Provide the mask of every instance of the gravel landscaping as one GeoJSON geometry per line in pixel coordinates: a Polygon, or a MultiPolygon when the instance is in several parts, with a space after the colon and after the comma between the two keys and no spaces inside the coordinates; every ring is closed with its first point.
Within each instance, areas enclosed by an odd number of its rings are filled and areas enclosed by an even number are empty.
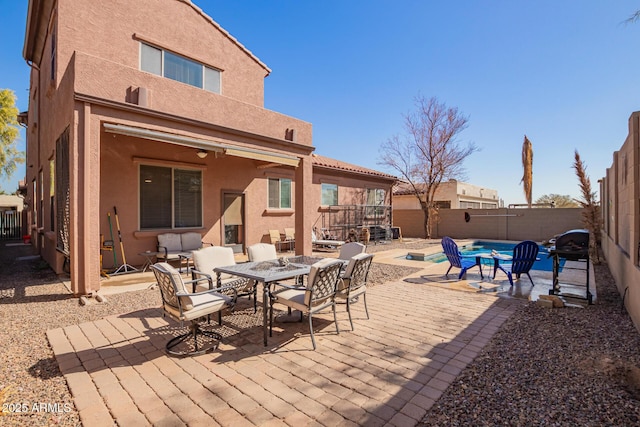
{"type": "MultiPolygon", "coordinates": [[[[640,418],[640,336],[621,305],[621,300],[606,265],[595,267],[598,290],[598,303],[587,308],[543,309],[532,303],[526,304],[507,321],[481,353],[460,375],[425,416],[421,426],[463,425],[639,425],[640,418]]],[[[13,411],[0,417],[1,426],[81,425],[64,377],[60,372],[46,337],[47,330],[98,319],[108,316],[160,305],[159,292],[153,289],[110,295],[106,303],[81,306],[55,274],[38,258],[19,259],[34,254],[31,247],[0,242],[0,325],[4,335],[0,349],[0,399],[4,409],[13,411]]],[[[371,285],[398,279],[412,273],[416,269],[374,263],[370,275],[371,285]]],[[[407,249],[420,249],[440,242],[422,240],[407,244],[370,245],[368,252],[387,250],[399,245],[407,249]]]]}

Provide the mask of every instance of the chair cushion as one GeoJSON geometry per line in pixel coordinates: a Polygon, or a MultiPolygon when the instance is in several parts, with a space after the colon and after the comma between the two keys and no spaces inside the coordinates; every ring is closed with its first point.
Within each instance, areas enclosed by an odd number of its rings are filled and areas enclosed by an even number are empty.
{"type": "Polygon", "coordinates": [[[175,251],[182,251],[182,244],[180,235],[175,233],[164,233],[158,235],[158,246],[164,247],[168,252],[175,251]]]}
{"type": "Polygon", "coordinates": [[[311,290],[312,285],[319,270],[327,266],[337,262],[337,260],[332,258],[325,258],[315,263],[311,266],[309,276],[308,274],[307,289],[311,290]]]}
{"type": "Polygon", "coordinates": [[[340,252],[338,258],[344,260],[349,260],[354,256],[358,254],[364,253],[366,248],[363,244],[356,242],[345,243],[340,249],[340,252]]]}
{"type": "Polygon", "coordinates": [[[363,252],[358,254],[351,257],[344,274],[344,277],[350,277],[357,262],[358,261],[368,257],[370,255],[368,254],[363,252]]]}
{"type": "Polygon", "coordinates": [[[247,252],[249,261],[261,261],[272,260],[277,259],[277,254],[276,250],[275,245],[263,243],[259,243],[250,246],[247,248],[247,252]]]}
{"type": "Polygon", "coordinates": [[[349,296],[349,298],[354,298],[365,293],[366,291],[366,286],[362,286],[347,293],[347,289],[349,285],[349,279],[345,279],[345,287],[339,290],[336,294],[336,298],[345,299],[349,296]]]}
{"type": "MultiPolygon", "coordinates": [[[[163,265],[162,266],[172,278],[172,280],[176,288],[176,293],[191,293],[191,290],[186,287],[184,283],[181,275],[178,270],[169,264],[165,262],[159,264],[163,265]]],[[[179,297],[182,307],[183,311],[188,311],[192,309],[193,305],[191,301],[188,297],[181,296],[179,297]]]]}
{"type": "Polygon", "coordinates": [[[182,318],[179,314],[179,310],[171,307],[166,307],[174,316],[183,320],[192,320],[197,318],[203,316],[220,311],[229,305],[232,300],[231,296],[224,295],[212,292],[203,294],[186,297],[181,297],[181,301],[188,301],[188,303],[192,308],[188,310],[183,309],[182,318]]]}
{"type": "Polygon", "coordinates": [[[181,242],[181,250],[186,252],[202,248],[202,237],[200,233],[194,232],[187,232],[179,235],[181,242]]]}
{"type": "Polygon", "coordinates": [[[308,305],[305,304],[305,295],[307,291],[303,289],[298,290],[284,288],[275,291],[271,294],[275,297],[275,302],[280,303],[297,310],[304,312],[308,312],[308,305]]]}
{"type": "MultiPolygon", "coordinates": [[[[236,264],[232,247],[212,246],[197,250],[192,252],[192,259],[195,269],[206,274],[214,275],[214,268],[218,267],[234,265],[236,264]]],[[[228,274],[221,274],[221,279],[226,279],[234,277],[228,274]]]]}

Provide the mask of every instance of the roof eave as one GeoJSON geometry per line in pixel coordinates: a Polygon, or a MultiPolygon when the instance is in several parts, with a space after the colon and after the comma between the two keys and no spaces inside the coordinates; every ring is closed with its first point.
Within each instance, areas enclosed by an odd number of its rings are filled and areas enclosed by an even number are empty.
{"type": "Polygon", "coordinates": [[[42,52],[46,39],[49,21],[55,0],[29,0],[28,5],[27,17],[25,35],[23,50],[23,58],[29,62],[39,64],[42,57],[42,52]]]}
{"type": "Polygon", "coordinates": [[[345,173],[362,176],[365,176],[371,178],[375,178],[380,179],[394,183],[397,181],[397,178],[389,175],[380,174],[357,171],[336,167],[318,164],[313,164],[313,167],[328,170],[335,171],[339,171],[345,173]]]}

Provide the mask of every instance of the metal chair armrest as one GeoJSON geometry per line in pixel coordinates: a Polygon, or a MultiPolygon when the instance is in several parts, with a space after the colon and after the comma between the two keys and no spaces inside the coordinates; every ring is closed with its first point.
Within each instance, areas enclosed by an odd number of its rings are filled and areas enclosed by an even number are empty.
{"type": "Polygon", "coordinates": [[[164,254],[164,258],[165,260],[168,259],[168,248],[164,246],[158,245],[157,248],[158,249],[157,252],[163,252],[164,254]]]}

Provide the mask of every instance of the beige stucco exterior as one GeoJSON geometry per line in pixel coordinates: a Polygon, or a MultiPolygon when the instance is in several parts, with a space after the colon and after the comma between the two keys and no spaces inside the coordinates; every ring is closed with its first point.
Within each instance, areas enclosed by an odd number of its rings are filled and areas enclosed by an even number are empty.
{"type": "MultiPolygon", "coordinates": [[[[455,180],[450,180],[439,185],[434,198],[436,202],[448,204],[451,209],[465,208],[488,209],[501,208],[497,190],[490,189],[467,183],[455,180]]],[[[395,209],[421,209],[420,204],[415,195],[409,192],[405,185],[395,191],[393,203],[395,209]]]]}
{"type": "Polygon", "coordinates": [[[629,119],[629,133],[622,147],[613,154],[612,166],[606,170],[606,175],[600,182],[601,203],[604,222],[603,223],[602,248],[608,263],[611,272],[624,299],[624,304],[636,326],[640,331],[640,112],[634,112],[629,119]]]}
{"type": "MultiPolygon", "coordinates": [[[[296,227],[296,252],[303,254],[311,253],[311,229],[320,209],[320,185],[315,178],[311,123],[265,109],[263,81],[271,70],[195,5],[186,0],[152,0],[95,2],[87,0],[31,0],[23,54],[32,65],[27,138],[27,198],[32,202],[29,217],[33,242],[56,271],[63,271],[65,259],[69,259],[72,288],[75,294],[86,294],[99,290],[101,235],[108,239],[113,235],[117,244],[115,206],[128,264],[139,265],[145,259],[138,253],[155,249],[159,232],[198,231],[205,242],[220,245],[223,241],[222,196],[226,192],[242,195],[244,202],[243,246],[264,240],[270,228],[296,227]],[[140,164],[202,171],[202,226],[188,229],[140,229],[140,164]],[[146,43],[221,71],[221,90],[219,94],[140,70],[140,43],[146,43]],[[53,170],[59,158],[55,143],[62,138],[68,128],[69,202],[69,253],[60,250],[58,218],[61,199],[51,190],[56,174],[53,170]],[[268,209],[268,178],[292,179],[292,209],[268,209]],[[202,148],[210,153],[204,159],[195,154],[202,148]],[[112,228],[109,224],[107,213],[112,216],[112,228]]],[[[347,192],[369,185],[390,191],[394,177],[362,169],[361,173],[340,171],[333,178],[347,192]]],[[[113,267],[108,255],[103,261],[106,268],[113,267]]],[[[125,262],[118,250],[118,263],[125,262]]]]}

